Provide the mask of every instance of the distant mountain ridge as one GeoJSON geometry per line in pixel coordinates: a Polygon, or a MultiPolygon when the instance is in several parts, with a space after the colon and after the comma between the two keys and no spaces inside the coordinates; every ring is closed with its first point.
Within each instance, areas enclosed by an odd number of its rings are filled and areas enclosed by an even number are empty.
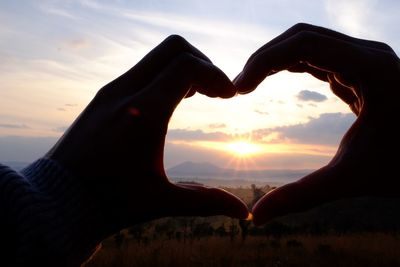
{"type": "Polygon", "coordinates": [[[225,171],[229,171],[229,169],[224,169],[212,164],[213,163],[205,162],[198,162],[200,163],[190,161],[186,161],[184,162],[179,164],[173,167],[168,169],[167,172],[169,174],[192,174],[192,175],[197,173],[206,174],[212,174],[221,173],[225,171]]]}
{"type": "Polygon", "coordinates": [[[279,169],[275,170],[240,170],[221,168],[208,162],[203,162],[199,163],[190,161],[186,161],[166,170],[169,177],[174,178],[195,178],[199,180],[204,179],[216,179],[227,180],[236,179],[253,181],[286,183],[295,181],[313,171],[306,169],[292,170],[279,169]]]}

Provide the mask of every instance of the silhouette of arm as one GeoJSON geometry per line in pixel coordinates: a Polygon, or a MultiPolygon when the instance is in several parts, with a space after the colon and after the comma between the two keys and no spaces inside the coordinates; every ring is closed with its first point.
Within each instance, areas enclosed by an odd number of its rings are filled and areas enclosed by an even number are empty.
{"type": "Polygon", "coordinates": [[[333,93],[346,103],[357,116],[356,120],[344,136],[336,154],[327,165],[296,182],[285,185],[264,196],[253,208],[255,224],[261,224],[275,217],[289,213],[303,211],[325,202],[345,197],[352,197],[368,195],[381,196],[398,196],[400,182],[397,165],[397,155],[400,149],[400,143],[397,132],[399,88],[400,82],[400,60],[394,52],[387,44],[354,38],[328,29],[306,24],[297,24],[259,49],[250,57],[243,70],[233,82],[241,93],[248,93],[255,89],[260,82],[268,76],[283,70],[294,72],[306,72],[323,81],[328,82],[333,93]]]}
{"type": "Polygon", "coordinates": [[[92,254],[97,245],[97,238],[100,232],[95,226],[97,222],[93,207],[93,202],[87,195],[83,194],[82,183],[56,162],[52,160],[43,158],[38,160],[20,172],[0,164],[0,230],[2,238],[0,254],[0,266],[25,266],[29,265],[42,266],[80,266],[83,260],[92,254]]]}
{"type": "MultiPolygon", "coordinates": [[[[246,218],[248,214],[246,205],[238,198],[223,190],[195,185],[172,184],[166,176],[163,165],[163,152],[168,123],[173,111],[182,99],[198,92],[211,97],[231,97],[237,93],[236,89],[224,73],[211,63],[208,58],[181,37],[172,35],[154,49],[136,65],[126,73],[102,88],[91,102],[64,135],[45,157],[27,168],[21,173],[14,173],[12,181],[23,181],[19,187],[28,192],[29,200],[12,207],[28,206],[26,217],[28,222],[35,222],[36,227],[30,228],[17,240],[23,240],[23,252],[31,249],[40,255],[32,260],[31,254],[20,260],[22,262],[36,263],[40,266],[79,266],[103,239],[125,227],[141,222],[165,216],[193,216],[226,215],[239,218],[246,218]]],[[[7,192],[1,192],[0,197],[6,198],[7,192]]],[[[24,196],[19,196],[19,202],[24,196]]],[[[13,190],[7,187],[6,191],[13,190]]]]}
{"type": "Polygon", "coordinates": [[[8,266],[12,266],[13,262],[16,258],[17,243],[16,236],[16,229],[15,225],[11,211],[11,206],[8,199],[12,198],[11,193],[5,194],[8,190],[7,189],[14,186],[14,184],[10,183],[14,179],[16,183],[19,178],[12,177],[14,171],[4,165],[0,164],[0,234],[1,238],[0,247],[0,265],[8,266]]]}

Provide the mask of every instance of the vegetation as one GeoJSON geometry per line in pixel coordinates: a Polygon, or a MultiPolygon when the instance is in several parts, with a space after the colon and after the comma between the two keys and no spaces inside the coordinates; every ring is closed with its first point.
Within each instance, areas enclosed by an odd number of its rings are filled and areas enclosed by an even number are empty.
{"type": "MultiPolygon", "coordinates": [[[[361,199],[344,200],[328,204],[305,213],[292,215],[277,219],[261,227],[255,227],[251,222],[232,219],[222,216],[204,218],[198,217],[183,217],[165,218],[126,229],[104,241],[100,250],[86,266],[90,267],[115,266],[123,267],[130,266],[266,266],[400,266],[400,214],[398,210],[400,199],[381,199],[359,198],[361,199]]],[[[240,197],[250,206],[267,191],[272,189],[268,186],[259,189],[254,185],[248,188],[226,188],[240,197]]]]}

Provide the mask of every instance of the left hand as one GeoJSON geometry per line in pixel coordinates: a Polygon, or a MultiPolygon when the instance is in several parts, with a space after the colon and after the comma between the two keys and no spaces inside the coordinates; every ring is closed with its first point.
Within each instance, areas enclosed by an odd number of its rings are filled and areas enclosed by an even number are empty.
{"type": "Polygon", "coordinates": [[[47,156],[56,160],[83,179],[87,194],[94,200],[104,218],[109,218],[107,227],[114,231],[138,222],[166,216],[200,215],[204,216],[221,214],[239,218],[246,218],[248,214],[247,207],[241,200],[229,193],[220,189],[194,185],[171,184],[165,173],[163,163],[163,152],[169,119],[179,102],[186,96],[199,92],[211,97],[233,97],[237,91],[225,74],[210,62],[207,57],[179,36],[171,36],[154,49],[135,66],[123,75],[101,89],[93,100],[47,156]]]}

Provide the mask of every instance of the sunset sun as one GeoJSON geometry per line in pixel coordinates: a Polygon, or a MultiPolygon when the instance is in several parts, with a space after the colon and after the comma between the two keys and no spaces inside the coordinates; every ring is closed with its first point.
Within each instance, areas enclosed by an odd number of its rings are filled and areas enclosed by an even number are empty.
{"type": "Polygon", "coordinates": [[[261,149],[260,147],[255,144],[243,141],[239,141],[237,142],[229,143],[226,147],[228,151],[229,151],[239,157],[248,157],[260,151],[261,149]]]}

